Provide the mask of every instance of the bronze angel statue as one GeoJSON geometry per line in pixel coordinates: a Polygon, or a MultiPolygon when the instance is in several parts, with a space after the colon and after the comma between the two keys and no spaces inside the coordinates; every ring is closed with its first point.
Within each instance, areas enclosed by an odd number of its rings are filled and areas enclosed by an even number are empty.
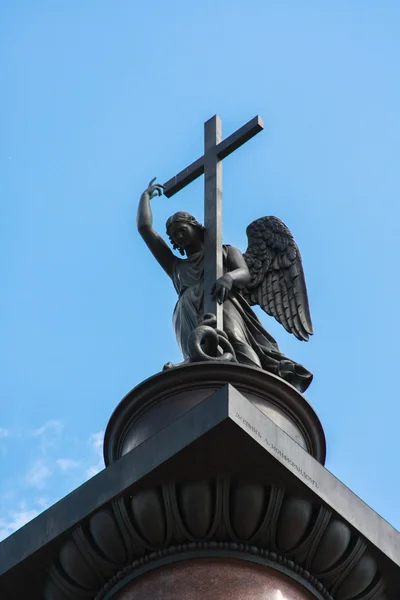
{"type": "MultiPolygon", "coordinates": [[[[224,304],[223,321],[223,330],[233,349],[238,362],[263,369],[284,379],[301,391],[305,391],[310,384],[313,376],[306,368],[286,357],[280,352],[276,341],[265,329],[251,307],[258,304],[269,315],[273,316],[288,331],[304,342],[313,332],[306,286],[300,253],[292,234],[280,219],[270,216],[259,218],[247,227],[248,247],[244,255],[234,246],[223,245],[224,273],[215,283],[213,293],[216,300],[224,304]]],[[[137,216],[138,231],[156,259],[171,279],[179,297],[173,313],[173,323],[178,343],[185,359],[189,358],[188,346],[191,334],[198,325],[203,314],[204,246],[204,227],[189,213],[177,212],[166,221],[166,232],[174,250],[178,251],[181,257],[175,255],[167,244],[153,228],[152,221],[151,199],[162,194],[163,185],[154,183],[154,178],[140,198],[137,216]]]]}

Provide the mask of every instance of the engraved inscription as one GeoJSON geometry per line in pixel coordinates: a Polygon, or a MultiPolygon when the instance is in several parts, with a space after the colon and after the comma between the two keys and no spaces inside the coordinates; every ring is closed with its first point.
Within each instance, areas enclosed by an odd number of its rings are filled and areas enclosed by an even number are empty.
{"type": "Polygon", "coordinates": [[[247,428],[261,440],[278,455],[282,458],[298,471],[298,473],[313,485],[314,487],[319,488],[318,483],[311,477],[289,457],[281,450],[274,444],[261,434],[262,433],[247,420],[243,418],[240,414],[236,412],[236,418],[240,420],[247,428]]]}
{"type": "Polygon", "coordinates": [[[262,439],[262,435],[261,434],[250,422],[245,419],[238,413],[236,413],[236,417],[249,429],[254,433],[261,439],[262,439]]]}

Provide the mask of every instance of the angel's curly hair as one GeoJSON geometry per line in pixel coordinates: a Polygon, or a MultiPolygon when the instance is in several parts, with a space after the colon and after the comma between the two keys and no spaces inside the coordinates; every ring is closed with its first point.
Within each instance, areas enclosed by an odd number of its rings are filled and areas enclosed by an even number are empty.
{"type": "Polygon", "coordinates": [[[205,227],[200,223],[189,213],[182,211],[180,211],[169,217],[166,223],[166,232],[172,245],[175,250],[178,250],[181,255],[185,255],[185,250],[176,244],[173,240],[171,236],[171,228],[174,223],[179,223],[179,222],[188,224],[194,227],[198,232],[200,236],[201,241],[204,241],[204,237],[205,227]]]}

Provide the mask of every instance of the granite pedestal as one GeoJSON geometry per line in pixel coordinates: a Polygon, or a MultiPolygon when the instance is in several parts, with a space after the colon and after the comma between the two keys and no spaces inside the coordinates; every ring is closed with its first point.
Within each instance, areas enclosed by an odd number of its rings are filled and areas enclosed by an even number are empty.
{"type": "Polygon", "coordinates": [[[318,417],[299,392],[281,380],[259,370],[232,364],[199,363],[162,372],[139,385],[120,403],[111,418],[105,434],[104,452],[107,468],[0,544],[0,597],[8,599],[55,600],[121,600],[151,598],[289,600],[397,600],[400,595],[400,535],[324,468],[325,438],[318,417]]]}

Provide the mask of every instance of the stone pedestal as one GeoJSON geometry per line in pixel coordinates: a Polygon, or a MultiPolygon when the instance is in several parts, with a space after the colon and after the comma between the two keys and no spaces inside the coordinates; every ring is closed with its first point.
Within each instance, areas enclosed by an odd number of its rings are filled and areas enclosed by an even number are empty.
{"type": "Polygon", "coordinates": [[[302,395],[294,388],[281,379],[258,369],[232,363],[218,363],[206,362],[193,364],[165,371],[150,378],[133,389],[119,404],[111,417],[106,430],[104,444],[104,457],[106,466],[119,459],[147,439],[185,414],[225,385],[231,385],[319,462],[324,464],[326,452],[325,438],[322,426],[315,412],[302,395]]]}
{"type": "Polygon", "coordinates": [[[398,600],[400,587],[400,535],[324,468],[325,436],[317,415],[298,391],[280,379],[254,368],[233,364],[198,363],[160,373],[137,386],[117,405],[105,432],[104,455],[107,468],[0,544],[0,598],[25,600],[28,589],[30,600],[210,600],[398,600]]]}

